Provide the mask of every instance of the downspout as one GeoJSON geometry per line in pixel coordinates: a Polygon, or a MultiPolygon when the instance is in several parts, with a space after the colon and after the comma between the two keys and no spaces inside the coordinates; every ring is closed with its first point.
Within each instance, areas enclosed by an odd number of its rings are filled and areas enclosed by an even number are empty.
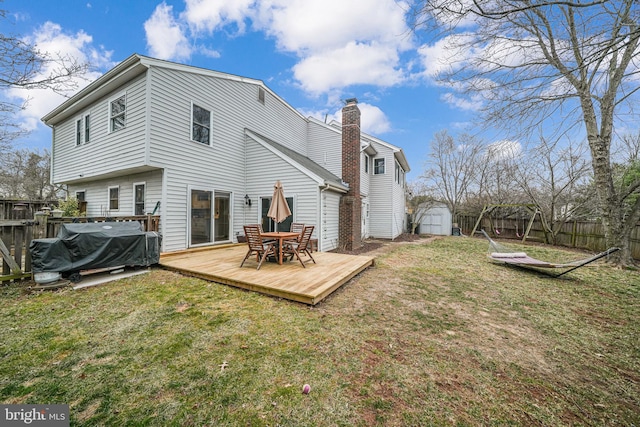
{"type": "MultiPolygon", "coordinates": [[[[49,182],[52,186],[54,184],[53,180],[54,172],[53,163],[54,165],[55,147],[55,127],[47,124],[47,126],[51,128],[52,134],[51,132],[52,137],[51,142],[50,169],[49,178],[49,182]]],[[[67,185],[67,189],[68,191],[68,186],[67,185]]],[[[67,198],[68,196],[68,192],[67,193],[67,198]]]]}
{"type": "Polygon", "coordinates": [[[323,248],[323,240],[325,223],[322,220],[324,212],[323,197],[323,193],[330,188],[330,184],[325,184],[324,188],[321,189],[320,194],[319,207],[320,205],[318,223],[320,226],[318,232],[318,246],[317,251],[321,252],[323,248]]]}
{"type": "MultiPolygon", "coordinates": [[[[247,146],[248,142],[247,140],[248,136],[246,132],[247,129],[245,128],[243,133],[244,137],[243,152],[243,159],[245,159],[243,167],[244,171],[244,194],[246,195],[248,194],[247,189],[247,167],[246,163],[247,155],[247,146]]],[[[243,219],[242,224],[247,224],[246,216],[247,214],[247,204],[242,204],[243,219]]]]}

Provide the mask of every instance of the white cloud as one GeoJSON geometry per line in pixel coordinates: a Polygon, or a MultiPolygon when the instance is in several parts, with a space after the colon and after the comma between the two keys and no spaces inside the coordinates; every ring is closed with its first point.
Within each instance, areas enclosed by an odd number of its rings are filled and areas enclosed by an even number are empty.
{"type": "MultiPolygon", "coordinates": [[[[411,33],[406,25],[405,12],[408,8],[404,2],[393,0],[377,0],[374,4],[369,0],[329,0],[319,1],[297,0],[241,0],[230,2],[213,2],[205,0],[185,0],[185,10],[179,16],[179,22],[173,19],[170,6],[163,3],[158,7],[148,22],[153,21],[157,40],[150,37],[150,30],[145,24],[152,55],[167,59],[180,59],[173,39],[185,46],[183,33],[179,31],[180,23],[191,30],[190,37],[196,38],[202,35],[232,29],[239,33],[246,31],[247,22],[251,22],[254,30],[263,32],[274,39],[280,50],[296,55],[299,61],[292,69],[299,85],[313,95],[326,94],[334,99],[343,88],[351,85],[368,84],[385,87],[397,84],[406,78],[400,62],[400,53],[412,48],[411,33]]],[[[183,57],[188,56],[185,48],[183,57]]]]}
{"type": "Polygon", "coordinates": [[[487,148],[486,156],[487,155],[489,161],[496,161],[507,160],[517,158],[521,154],[522,150],[522,146],[519,141],[507,140],[501,140],[491,143],[487,148]]]}
{"type": "Polygon", "coordinates": [[[481,97],[478,95],[473,95],[467,98],[461,97],[451,92],[443,94],[440,98],[445,102],[461,110],[468,111],[478,111],[482,108],[483,104],[481,97]]]}
{"type": "Polygon", "coordinates": [[[403,79],[403,73],[396,68],[399,61],[397,51],[392,47],[357,43],[352,41],[348,43],[343,47],[316,54],[303,59],[293,67],[294,76],[299,81],[302,88],[315,95],[357,84],[370,84],[385,87],[400,83],[403,79]]]}
{"type": "MultiPolygon", "coordinates": [[[[392,131],[391,123],[386,115],[379,107],[366,103],[358,103],[358,107],[361,112],[361,130],[366,133],[373,135],[378,135],[392,131]]],[[[300,110],[301,114],[306,116],[310,116],[327,123],[331,123],[332,121],[341,122],[342,120],[342,108],[333,113],[329,113],[328,110],[312,111],[308,111],[300,110]]]]}
{"type": "MultiPolygon", "coordinates": [[[[111,59],[112,52],[101,49],[92,46],[92,37],[83,31],[72,34],[64,32],[59,24],[46,22],[43,26],[37,29],[34,34],[25,37],[25,42],[35,45],[39,51],[49,55],[53,58],[71,58],[79,63],[90,63],[93,67],[102,66],[110,68],[114,65],[111,59]]],[[[49,89],[32,89],[28,90],[17,88],[10,89],[7,94],[14,103],[27,103],[25,109],[20,111],[18,119],[26,130],[34,130],[41,125],[40,118],[47,114],[65,100],[65,95],[69,96],[81,89],[101,75],[98,70],[92,69],[83,76],[76,77],[69,82],[69,88],[64,95],[55,92],[49,89]]],[[[46,63],[34,80],[45,78],[50,75],[54,74],[61,65],[57,62],[46,63]]]]}
{"type": "Polygon", "coordinates": [[[474,58],[481,53],[476,49],[466,45],[472,36],[466,32],[447,36],[430,45],[426,44],[419,47],[417,51],[422,63],[423,69],[423,76],[428,79],[434,79],[440,74],[458,70],[469,65],[474,58]]]}
{"type": "Polygon", "coordinates": [[[350,85],[367,84],[386,87],[397,84],[405,78],[400,62],[400,53],[410,48],[412,44],[404,13],[404,3],[391,0],[378,0],[372,8],[371,0],[330,0],[311,2],[304,0],[262,0],[256,20],[258,25],[269,35],[275,38],[277,44],[282,50],[295,53],[301,60],[293,67],[294,75],[301,87],[315,95],[342,89],[350,85]]]}
{"type": "Polygon", "coordinates": [[[240,32],[245,32],[245,20],[253,14],[252,9],[255,1],[251,0],[216,1],[204,0],[185,0],[186,6],[185,10],[181,15],[181,19],[187,22],[194,33],[203,32],[211,33],[216,30],[231,24],[235,24],[240,32]]]}
{"type": "Polygon", "coordinates": [[[399,49],[408,49],[411,45],[410,33],[406,24],[404,12],[407,7],[405,3],[392,0],[380,0],[373,2],[369,0],[329,0],[319,1],[297,0],[262,0],[259,5],[259,12],[255,23],[265,29],[266,33],[276,38],[278,45],[284,50],[297,53],[300,57],[329,49],[338,49],[353,41],[365,42],[374,41],[381,45],[395,46],[399,49]]]}
{"type": "Polygon", "coordinates": [[[162,59],[168,59],[181,60],[189,58],[191,54],[191,47],[180,25],[173,17],[173,7],[163,2],[158,5],[149,19],[144,24],[145,32],[150,55],[162,59]]]}
{"type": "Polygon", "coordinates": [[[364,132],[373,135],[379,135],[392,131],[391,123],[385,113],[378,107],[366,103],[362,103],[357,105],[361,111],[361,127],[364,132]]]}

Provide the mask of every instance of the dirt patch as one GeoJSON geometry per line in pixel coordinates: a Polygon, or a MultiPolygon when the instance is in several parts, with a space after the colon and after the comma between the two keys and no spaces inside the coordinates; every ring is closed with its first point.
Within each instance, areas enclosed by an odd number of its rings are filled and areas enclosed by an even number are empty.
{"type": "Polygon", "coordinates": [[[341,249],[337,249],[333,252],[339,253],[355,255],[377,253],[384,251],[395,245],[407,243],[426,243],[437,238],[438,237],[404,233],[392,240],[384,239],[367,239],[362,242],[362,246],[353,250],[349,251],[341,249]]]}

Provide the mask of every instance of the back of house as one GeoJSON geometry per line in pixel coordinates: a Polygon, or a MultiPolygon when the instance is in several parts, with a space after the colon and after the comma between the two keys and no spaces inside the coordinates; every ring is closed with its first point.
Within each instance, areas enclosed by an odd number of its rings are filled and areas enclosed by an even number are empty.
{"type": "MultiPolygon", "coordinates": [[[[160,214],[164,252],[206,245],[235,242],[243,224],[260,223],[265,230],[288,228],[290,221],[317,225],[314,232],[320,251],[339,248],[340,204],[350,187],[342,178],[342,129],[303,116],[260,81],[134,54],[48,114],[42,120],[53,129],[51,182],[68,185],[69,194],[85,202],[87,216],[125,216],[151,213],[160,214]],[[282,181],[292,216],[283,223],[275,224],[267,216],[276,180],[282,181]]],[[[362,215],[368,234],[391,239],[399,233],[394,211],[404,208],[404,174],[409,168],[401,149],[364,134],[359,142],[371,153],[375,144],[388,169],[400,167],[401,172],[370,173],[373,167],[367,162],[357,166],[367,182],[362,198],[369,205],[362,215]],[[393,209],[387,206],[392,199],[393,209]]]]}

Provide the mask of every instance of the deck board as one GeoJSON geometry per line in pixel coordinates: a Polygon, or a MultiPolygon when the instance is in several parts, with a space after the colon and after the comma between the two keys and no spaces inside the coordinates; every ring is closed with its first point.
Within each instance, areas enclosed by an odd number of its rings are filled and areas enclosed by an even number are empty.
{"type": "Polygon", "coordinates": [[[360,272],[374,264],[374,257],[349,255],[326,252],[313,252],[316,265],[304,255],[306,269],[297,260],[286,262],[282,265],[265,261],[257,271],[257,262],[253,256],[240,269],[240,264],[247,251],[247,245],[241,244],[160,254],[160,265],[165,268],[202,278],[207,280],[279,297],[312,305],[316,304],[336,290],[360,272]]]}

